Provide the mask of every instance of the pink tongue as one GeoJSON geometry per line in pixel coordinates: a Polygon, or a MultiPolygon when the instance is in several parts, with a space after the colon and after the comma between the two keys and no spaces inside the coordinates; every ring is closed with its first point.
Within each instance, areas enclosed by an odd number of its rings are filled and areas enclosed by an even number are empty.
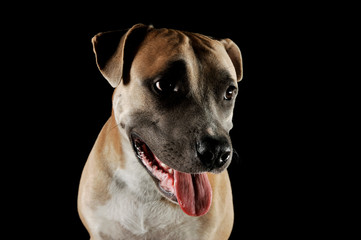
{"type": "Polygon", "coordinates": [[[174,171],[175,187],[175,193],[179,204],[182,210],[187,214],[193,216],[199,216],[203,215],[207,213],[210,207],[212,199],[212,190],[206,173],[200,174],[191,174],[174,171]]]}

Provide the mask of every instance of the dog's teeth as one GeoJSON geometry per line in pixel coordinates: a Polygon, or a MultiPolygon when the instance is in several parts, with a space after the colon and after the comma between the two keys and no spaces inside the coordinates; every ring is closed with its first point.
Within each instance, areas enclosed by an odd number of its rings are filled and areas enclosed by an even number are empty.
{"type": "Polygon", "coordinates": [[[173,174],[173,169],[169,168],[171,169],[168,169],[168,172],[171,174],[173,174]]]}
{"type": "Polygon", "coordinates": [[[169,167],[163,163],[159,164],[164,168],[165,168],[169,167]]]}

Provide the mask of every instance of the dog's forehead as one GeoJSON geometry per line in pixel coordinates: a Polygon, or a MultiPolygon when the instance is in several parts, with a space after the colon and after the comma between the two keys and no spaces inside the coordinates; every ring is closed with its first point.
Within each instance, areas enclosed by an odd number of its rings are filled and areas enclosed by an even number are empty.
{"type": "MultiPolygon", "coordinates": [[[[193,33],[170,29],[154,29],[148,33],[148,34],[139,48],[133,63],[132,67],[135,72],[143,74],[142,78],[150,78],[165,70],[171,63],[181,60],[187,64],[191,71],[197,71],[200,65],[203,68],[211,67],[221,69],[232,69],[233,65],[223,45],[218,41],[201,34],[193,33]]],[[[229,72],[236,79],[234,70],[229,72]]],[[[198,74],[196,72],[189,74],[198,74]]]]}

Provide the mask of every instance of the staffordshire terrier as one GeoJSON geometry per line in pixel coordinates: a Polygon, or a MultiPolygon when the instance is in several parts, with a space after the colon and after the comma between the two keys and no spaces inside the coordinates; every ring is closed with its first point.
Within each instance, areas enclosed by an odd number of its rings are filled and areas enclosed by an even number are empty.
{"type": "Polygon", "coordinates": [[[124,239],[219,240],[228,239],[232,230],[234,215],[230,180],[226,169],[230,164],[233,153],[229,132],[233,126],[232,122],[233,110],[238,88],[237,84],[243,76],[241,52],[235,43],[229,39],[218,40],[200,34],[170,29],[156,29],[152,26],[138,24],[125,31],[115,31],[100,33],[93,37],[92,41],[97,65],[104,78],[115,88],[112,98],[112,114],[102,129],[85,165],[80,182],[78,198],[78,210],[80,217],[92,240],[109,239],[119,240],[124,239]]]}

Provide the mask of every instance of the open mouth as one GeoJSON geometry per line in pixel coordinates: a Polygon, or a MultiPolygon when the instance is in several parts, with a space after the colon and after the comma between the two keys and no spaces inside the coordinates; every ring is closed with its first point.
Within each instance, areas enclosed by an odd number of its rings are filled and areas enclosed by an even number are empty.
{"type": "Polygon", "coordinates": [[[168,166],[158,159],[143,140],[137,134],[131,134],[134,150],[141,163],[152,177],[161,193],[168,199],[174,203],[178,203],[182,210],[187,214],[193,216],[202,216],[208,212],[212,201],[212,190],[208,178],[207,173],[193,174],[178,171],[168,166]]]}
{"type": "Polygon", "coordinates": [[[177,203],[177,199],[175,195],[174,182],[174,170],[163,163],[154,155],[146,144],[138,137],[137,138],[133,133],[132,137],[133,141],[133,146],[136,152],[138,158],[141,162],[146,168],[155,181],[159,189],[162,193],[166,197],[173,202],[177,203]]]}

